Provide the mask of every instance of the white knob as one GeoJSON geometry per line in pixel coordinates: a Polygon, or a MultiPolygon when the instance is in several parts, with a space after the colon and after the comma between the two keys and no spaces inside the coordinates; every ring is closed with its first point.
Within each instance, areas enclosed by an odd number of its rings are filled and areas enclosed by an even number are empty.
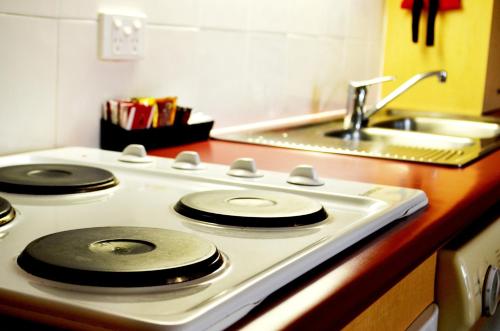
{"type": "Polygon", "coordinates": [[[146,150],[144,146],[139,144],[130,144],[123,150],[121,155],[119,159],[119,161],[132,163],[149,163],[153,162],[152,158],[148,156],[146,150]]]}
{"type": "Polygon", "coordinates": [[[250,158],[240,158],[231,163],[230,169],[227,173],[228,175],[236,177],[253,178],[262,177],[263,174],[257,170],[256,163],[254,159],[250,158]]]}
{"type": "Polygon", "coordinates": [[[193,151],[183,151],[177,155],[173,164],[172,167],[176,169],[187,170],[196,170],[203,169],[204,167],[201,162],[200,157],[198,153],[193,151]]]}
{"type": "Polygon", "coordinates": [[[130,36],[131,35],[133,31],[131,26],[124,26],[123,29],[124,34],[128,36],[130,36]]]}
{"type": "Polygon", "coordinates": [[[482,312],[484,316],[490,317],[494,315],[496,310],[499,298],[500,290],[500,273],[499,269],[494,266],[490,265],[488,268],[485,278],[483,288],[483,310],[482,312]]]}
{"type": "Polygon", "coordinates": [[[293,169],[287,181],[289,183],[297,185],[310,186],[320,186],[324,184],[322,180],[318,178],[316,171],[312,166],[308,165],[299,165],[293,169]]]}
{"type": "Polygon", "coordinates": [[[117,28],[121,28],[123,24],[121,20],[122,19],[116,18],[113,19],[113,23],[116,29],[117,28]]]}
{"type": "Polygon", "coordinates": [[[137,30],[141,29],[142,27],[142,22],[139,20],[137,19],[133,21],[133,27],[137,30]]]}

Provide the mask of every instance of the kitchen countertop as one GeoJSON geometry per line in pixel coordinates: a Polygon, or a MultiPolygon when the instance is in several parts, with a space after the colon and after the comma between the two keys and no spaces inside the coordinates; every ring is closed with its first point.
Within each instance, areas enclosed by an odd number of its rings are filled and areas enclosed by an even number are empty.
{"type": "Polygon", "coordinates": [[[331,329],[337,329],[345,325],[455,235],[473,223],[487,210],[500,204],[500,150],[490,154],[463,168],[457,168],[388,160],[292,150],[211,140],[181,146],[152,150],[148,154],[174,158],[179,152],[187,150],[197,151],[203,161],[229,165],[238,157],[253,157],[260,169],[289,172],[298,164],[308,164],[315,167],[319,176],[415,188],[425,191],[429,199],[429,207],[381,230],[316,268],[276,292],[233,327],[238,328],[250,325],[265,325],[267,329],[320,329],[326,325],[331,329]]]}

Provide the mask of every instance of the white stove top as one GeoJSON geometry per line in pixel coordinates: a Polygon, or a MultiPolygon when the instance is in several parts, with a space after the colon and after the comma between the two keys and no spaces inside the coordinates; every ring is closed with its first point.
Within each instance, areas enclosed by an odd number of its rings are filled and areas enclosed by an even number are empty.
{"type": "Polygon", "coordinates": [[[232,324],[275,290],[382,227],[427,205],[427,195],[418,190],[323,178],[325,184],[318,186],[293,185],[287,182],[289,174],[261,170],[261,177],[249,178],[228,176],[228,165],[204,164],[201,169],[185,170],[173,168],[174,159],[149,157],[142,163],[120,161],[121,153],[85,148],[73,147],[0,157],[0,167],[22,164],[41,163],[68,163],[97,167],[111,171],[120,182],[117,186],[101,191],[63,195],[31,195],[0,192],[0,196],[9,201],[18,214],[13,221],[0,227],[0,312],[64,326],[113,329],[184,330],[220,329],[232,324]],[[215,273],[197,280],[168,285],[136,288],[117,288],[75,285],[48,280],[27,273],[17,265],[16,259],[26,246],[35,239],[61,231],[85,228],[115,226],[147,227],[174,230],[194,235],[214,244],[224,257],[224,265],[215,273]],[[218,225],[194,220],[178,214],[173,207],[181,197],[194,192],[220,190],[249,190],[296,194],[318,202],[326,209],[328,216],[326,220],[310,225],[280,228],[258,228],[218,225]]]}

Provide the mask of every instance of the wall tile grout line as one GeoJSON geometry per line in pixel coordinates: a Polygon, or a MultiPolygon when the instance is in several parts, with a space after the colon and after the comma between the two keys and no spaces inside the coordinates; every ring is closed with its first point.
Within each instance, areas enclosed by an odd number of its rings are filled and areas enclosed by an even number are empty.
{"type": "Polygon", "coordinates": [[[26,14],[14,13],[4,12],[0,12],[0,15],[2,15],[16,17],[32,18],[49,19],[59,19],[59,17],[54,16],[38,15],[26,14]]]}
{"type": "MultiPolygon", "coordinates": [[[[364,38],[356,37],[350,37],[343,35],[333,35],[325,33],[318,33],[274,31],[262,29],[243,29],[223,27],[222,28],[209,26],[202,26],[174,24],[170,23],[147,22],[145,26],[156,28],[169,28],[193,31],[227,32],[232,32],[243,33],[272,35],[288,37],[309,38],[321,38],[335,40],[339,40],[348,38],[352,40],[361,41],[365,41],[364,38]]],[[[49,19],[54,19],[59,21],[72,22],[92,22],[97,23],[98,19],[83,18],[71,17],[62,17],[24,14],[0,12],[0,15],[15,16],[30,18],[49,19]]]]}
{"type": "Polygon", "coordinates": [[[59,147],[59,142],[58,135],[60,122],[59,119],[59,112],[61,111],[59,103],[60,79],[60,63],[61,41],[61,21],[57,20],[57,28],[56,34],[57,32],[56,43],[56,60],[55,58],[56,64],[55,82],[54,109],[54,128],[55,126],[54,135],[54,147],[59,147]]]}

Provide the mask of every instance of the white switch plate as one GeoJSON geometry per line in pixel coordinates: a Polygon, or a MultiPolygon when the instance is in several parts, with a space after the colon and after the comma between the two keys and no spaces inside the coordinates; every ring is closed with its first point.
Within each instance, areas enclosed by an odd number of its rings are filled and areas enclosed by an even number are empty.
{"type": "Polygon", "coordinates": [[[135,15],[119,15],[104,13],[99,13],[99,57],[104,60],[138,60],[144,57],[145,49],[145,16],[141,14],[135,15]]]}

